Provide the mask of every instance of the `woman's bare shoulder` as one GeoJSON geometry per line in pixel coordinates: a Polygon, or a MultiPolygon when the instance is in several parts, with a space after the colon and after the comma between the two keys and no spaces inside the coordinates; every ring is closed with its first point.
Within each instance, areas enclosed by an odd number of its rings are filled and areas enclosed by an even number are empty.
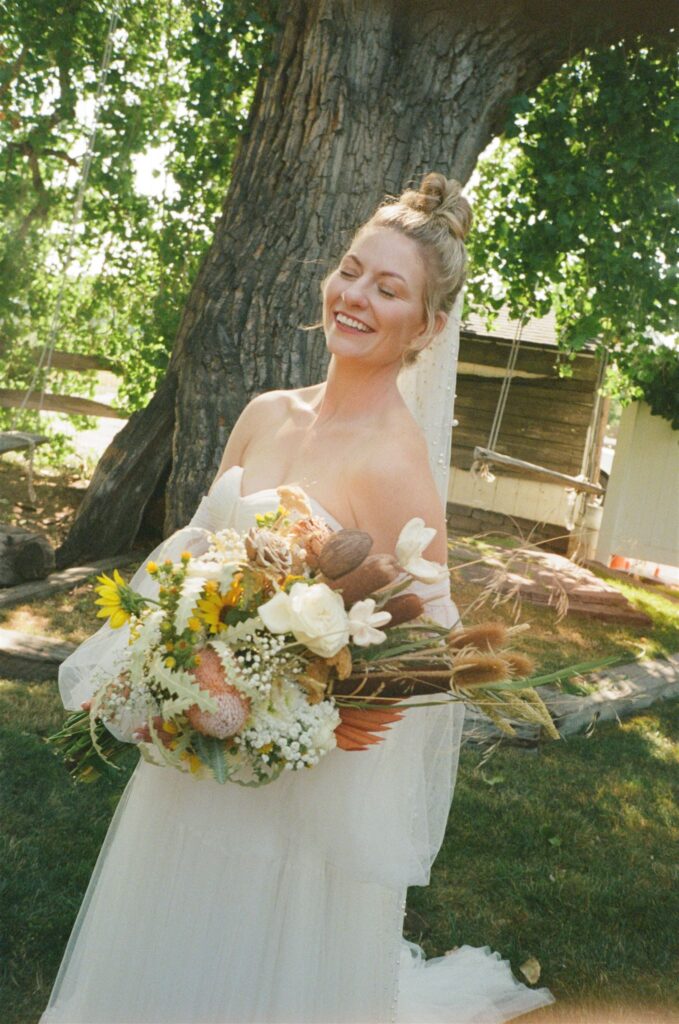
{"type": "Polygon", "coordinates": [[[313,394],[320,385],[316,385],[311,387],[290,389],[273,389],[262,392],[251,399],[240,415],[247,421],[249,428],[269,428],[294,413],[295,410],[305,406],[313,398],[313,394]]]}
{"type": "Polygon", "coordinates": [[[252,445],[264,436],[270,436],[301,411],[308,409],[308,404],[319,385],[310,388],[292,389],[273,389],[262,392],[252,398],[242,410],[229,434],[214,482],[225,472],[234,465],[244,465],[246,453],[252,445]]]}
{"type": "Polygon", "coordinates": [[[447,554],[446,523],[445,511],[431,471],[426,441],[419,427],[414,432],[407,419],[397,421],[401,429],[377,439],[374,445],[368,445],[351,470],[350,500],[356,523],[374,537],[376,552],[385,551],[392,554],[401,529],[413,517],[421,517],[426,524],[437,531],[424,556],[445,563],[447,554]]]}

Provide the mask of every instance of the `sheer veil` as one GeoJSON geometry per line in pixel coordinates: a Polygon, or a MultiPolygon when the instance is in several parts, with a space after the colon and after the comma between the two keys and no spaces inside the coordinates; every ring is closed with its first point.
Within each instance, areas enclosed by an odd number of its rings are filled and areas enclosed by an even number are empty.
{"type": "Polygon", "coordinates": [[[459,329],[462,305],[462,293],[460,291],[449,316],[446,326],[428,347],[421,352],[416,363],[401,370],[397,383],[407,405],[422,429],[428,444],[430,464],[443,504],[447,500],[450,465],[454,405],[459,346],[459,329]]]}

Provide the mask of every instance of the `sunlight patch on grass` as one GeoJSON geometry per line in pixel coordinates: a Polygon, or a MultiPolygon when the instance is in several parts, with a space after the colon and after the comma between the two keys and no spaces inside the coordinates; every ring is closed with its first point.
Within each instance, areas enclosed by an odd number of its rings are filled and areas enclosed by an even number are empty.
{"type": "Polygon", "coordinates": [[[43,612],[39,612],[30,604],[9,609],[2,624],[3,628],[39,635],[44,635],[50,627],[50,617],[43,612]]]}
{"type": "Polygon", "coordinates": [[[668,735],[661,729],[658,717],[654,714],[644,713],[621,724],[621,730],[626,733],[641,737],[648,746],[653,756],[667,763],[679,763],[679,735],[668,735]]]}

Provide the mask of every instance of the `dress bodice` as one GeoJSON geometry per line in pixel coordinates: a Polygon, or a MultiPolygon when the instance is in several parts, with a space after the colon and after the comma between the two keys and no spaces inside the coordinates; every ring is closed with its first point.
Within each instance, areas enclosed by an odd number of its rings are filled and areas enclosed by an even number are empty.
{"type": "MultiPolygon", "coordinates": [[[[210,519],[211,525],[204,525],[202,521],[200,525],[207,529],[218,530],[230,527],[241,532],[246,531],[253,523],[255,514],[269,511],[275,509],[279,501],[276,488],[265,488],[244,496],[242,492],[242,479],[245,467],[233,465],[220,476],[213,486],[208,496],[202,502],[192,524],[196,525],[196,516],[202,520],[203,515],[210,519]]],[[[311,496],[307,494],[314,513],[325,519],[333,529],[338,530],[343,528],[341,524],[311,496]]]]}
{"type": "MultiPolygon", "coordinates": [[[[253,526],[256,514],[273,510],[277,507],[279,500],[276,488],[265,488],[244,496],[242,492],[242,477],[245,469],[239,465],[233,465],[220,476],[207,496],[203,498],[189,526],[215,531],[231,528],[243,533],[253,526]]],[[[418,594],[424,603],[426,613],[450,628],[459,620],[459,614],[450,596],[449,579],[445,577],[433,583],[413,580],[407,590],[418,594]]],[[[307,494],[314,513],[323,518],[335,530],[343,529],[342,524],[326,510],[316,499],[307,494]]]]}

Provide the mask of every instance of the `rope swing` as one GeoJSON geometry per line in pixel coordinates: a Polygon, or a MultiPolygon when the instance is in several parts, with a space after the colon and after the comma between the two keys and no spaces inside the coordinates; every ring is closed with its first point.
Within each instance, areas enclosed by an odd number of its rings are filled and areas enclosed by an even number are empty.
{"type": "MultiPolygon", "coordinates": [[[[605,493],[603,488],[589,481],[585,475],[585,466],[589,469],[594,441],[594,431],[589,429],[583,461],[583,473],[576,477],[501,453],[496,448],[520,349],[523,330],[528,318],[523,314],[517,323],[488,439],[487,446],[474,446],[473,461],[470,472],[488,483],[494,483],[493,464],[504,465],[542,476],[554,482],[562,484],[579,492],[601,495],[605,493]]],[[[598,386],[595,410],[599,408],[598,386]]]]}

